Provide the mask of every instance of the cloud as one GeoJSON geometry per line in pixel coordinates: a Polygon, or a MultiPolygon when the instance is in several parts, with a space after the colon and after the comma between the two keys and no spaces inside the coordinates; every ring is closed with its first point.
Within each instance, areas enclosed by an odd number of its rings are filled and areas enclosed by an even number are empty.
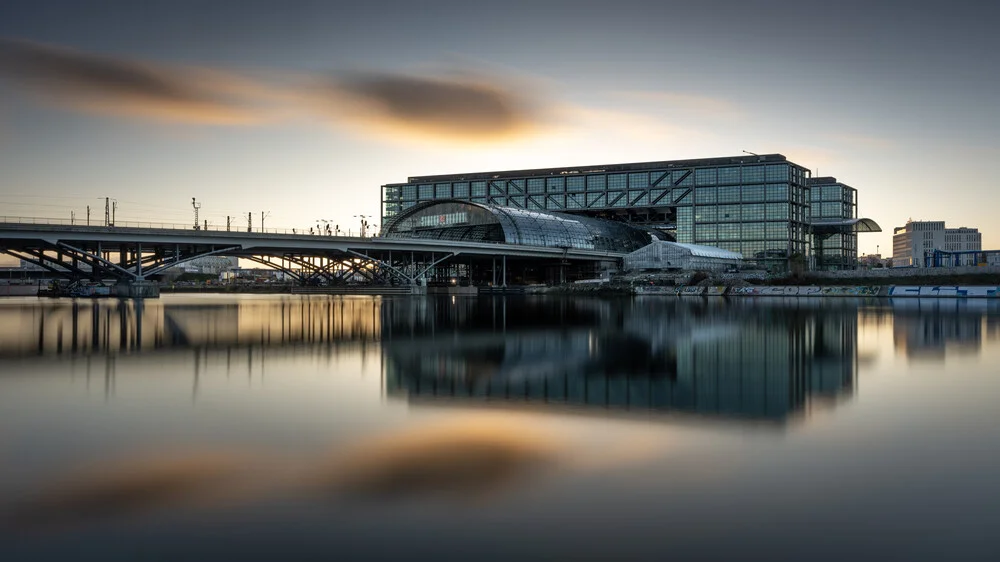
{"type": "Polygon", "coordinates": [[[390,135],[402,135],[453,141],[493,141],[525,136],[538,132],[549,124],[544,116],[538,99],[526,83],[510,77],[488,79],[463,72],[448,76],[421,76],[368,72],[355,72],[342,75],[326,82],[319,91],[326,108],[336,117],[371,132],[390,135]]]}
{"type": "Polygon", "coordinates": [[[206,69],[166,65],[87,53],[71,49],[18,40],[0,39],[0,75],[53,103],[76,110],[153,119],[162,121],[220,125],[248,124],[260,121],[262,116],[249,98],[260,97],[266,89],[250,81],[227,73],[206,69]]]}

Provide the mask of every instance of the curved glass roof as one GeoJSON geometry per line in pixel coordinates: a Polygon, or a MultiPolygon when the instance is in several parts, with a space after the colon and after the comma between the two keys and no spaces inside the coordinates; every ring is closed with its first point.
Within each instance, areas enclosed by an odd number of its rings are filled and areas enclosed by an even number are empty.
{"type": "Polygon", "coordinates": [[[661,241],[658,243],[666,244],[670,244],[674,246],[682,248],[690,252],[693,256],[714,258],[742,260],[744,256],[740,253],[730,251],[715,247],[683,243],[661,241]]]}
{"type": "Polygon", "coordinates": [[[849,229],[855,232],[882,232],[881,228],[874,220],[866,218],[853,218],[855,219],[821,220],[812,222],[811,225],[814,229],[821,230],[825,229],[842,230],[849,229]]]}
{"type": "Polygon", "coordinates": [[[452,200],[436,200],[415,205],[393,218],[383,229],[383,236],[391,238],[429,238],[478,242],[497,242],[520,245],[598,250],[627,253],[646,245],[652,240],[650,234],[643,230],[618,222],[588,217],[452,200]]]}

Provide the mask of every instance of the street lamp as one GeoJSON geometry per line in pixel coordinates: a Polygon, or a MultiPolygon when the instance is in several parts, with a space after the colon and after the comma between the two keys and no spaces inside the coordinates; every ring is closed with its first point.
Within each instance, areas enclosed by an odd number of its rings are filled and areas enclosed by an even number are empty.
{"type": "Polygon", "coordinates": [[[360,235],[363,239],[365,237],[367,232],[367,228],[369,227],[369,223],[367,219],[372,217],[368,215],[354,215],[355,218],[359,218],[361,223],[361,233],[360,235]]]}

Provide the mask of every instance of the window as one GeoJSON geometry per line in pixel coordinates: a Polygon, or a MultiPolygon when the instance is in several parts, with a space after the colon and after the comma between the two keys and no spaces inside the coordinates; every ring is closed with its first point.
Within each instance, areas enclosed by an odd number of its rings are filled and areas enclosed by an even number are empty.
{"type": "Polygon", "coordinates": [[[451,198],[451,184],[435,184],[435,199],[444,199],[451,198]]]}
{"type": "Polygon", "coordinates": [[[544,193],[544,178],[532,178],[527,180],[527,192],[530,194],[539,194],[544,193]]]}
{"type": "Polygon", "coordinates": [[[433,198],[433,185],[420,185],[418,191],[419,199],[423,200],[428,198],[428,200],[433,198]]]}
{"type": "Polygon", "coordinates": [[[598,208],[606,206],[606,193],[586,193],[586,203],[588,207],[594,207],[598,208]]]}
{"type": "Polygon", "coordinates": [[[499,196],[506,195],[505,186],[503,180],[496,180],[490,181],[489,188],[489,192],[491,196],[499,196]]]}
{"type": "Polygon", "coordinates": [[[742,221],[761,221],[765,219],[765,205],[761,203],[755,204],[746,204],[742,205],[742,221]]]}
{"type": "Polygon", "coordinates": [[[766,181],[770,182],[779,181],[785,182],[789,181],[789,168],[787,164],[768,164],[766,167],[766,181]]]}
{"type": "Polygon", "coordinates": [[[718,227],[718,240],[740,240],[740,224],[720,224],[718,227]]]}
{"type": "Polygon", "coordinates": [[[740,186],[731,186],[729,187],[721,187],[717,188],[717,199],[719,203],[735,203],[740,201],[740,186]]]}
{"type": "Polygon", "coordinates": [[[587,191],[603,191],[606,187],[606,175],[592,175],[586,177],[586,187],[587,191]]]}
{"type": "Polygon", "coordinates": [[[717,238],[717,225],[713,224],[695,224],[695,237],[697,241],[704,242],[715,241],[717,238]]]}
{"type": "Polygon", "coordinates": [[[608,176],[607,185],[608,189],[624,189],[626,186],[626,178],[625,174],[610,174],[608,176]]]}
{"type": "Polygon", "coordinates": [[[744,186],[742,189],[742,200],[745,202],[763,202],[765,199],[765,187],[762,185],[757,185],[755,186],[744,186]]]}
{"type": "Polygon", "coordinates": [[[718,208],[718,222],[739,222],[741,219],[741,211],[739,205],[720,205],[718,208]]]}
{"type": "Polygon", "coordinates": [[[417,189],[415,185],[404,185],[402,188],[402,196],[403,200],[408,201],[412,201],[416,200],[417,196],[417,189]]]}
{"type": "Polygon", "coordinates": [[[717,218],[717,212],[718,208],[715,206],[696,206],[694,214],[695,221],[700,223],[707,222],[716,222],[717,218]]]}
{"type": "Polygon", "coordinates": [[[788,184],[767,184],[766,193],[768,201],[786,201],[789,199],[788,188],[788,184]]]}
{"type": "Polygon", "coordinates": [[[525,179],[516,179],[514,180],[509,180],[507,183],[508,194],[523,194],[525,191],[525,179]]]}
{"type": "Polygon", "coordinates": [[[581,176],[574,176],[566,178],[566,187],[567,191],[572,192],[579,192],[584,191],[585,187],[585,177],[581,176]]]}
{"type": "Polygon", "coordinates": [[[736,184],[740,183],[740,171],[738,167],[718,168],[718,184],[736,184]]]}
{"type": "Polygon", "coordinates": [[[486,181],[475,181],[471,183],[471,192],[473,197],[484,197],[486,194],[486,181]]]}
{"type": "Polygon", "coordinates": [[[706,203],[716,203],[716,188],[712,187],[702,187],[700,188],[696,188],[695,193],[695,202],[699,204],[706,203]]]}
{"type": "Polygon", "coordinates": [[[763,183],[765,180],[765,176],[764,167],[759,165],[752,165],[742,167],[742,183],[763,183]]]}
{"type": "Polygon", "coordinates": [[[765,237],[765,223],[761,222],[755,222],[753,223],[746,223],[742,225],[743,239],[756,240],[763,240],[765,237]]]}
{"type": "Polygon", "coordinates": [[[628,187],[634,189],[638,188],[643,189],[649,187],[650,181],[648,172],[643,172],[639,173],[632,173],[628,174],[628,187]]]}
{"type": "Polygon", "coordinates": [[[565,178],[559,177],[554,178],[548,178],[546,181],[546,191],[549,193],[560,193],[565,191],[565,178]]]}
{"type": "Polygon", "coordinates": [[[789,206],[785,203],[768,203],[766,207],[766,216],[767,220],[787,220],[789,217],[789,206]]]}
{"type": "Polygon", "coordinates": [[[695,170],[695,185],[714,185],[717,180],[717,168],[700,168],[695,170]]]}
{"type": "Polygon", "coordinates": [[[787,223],[766,223],[766,236],[768,240],[789,240],[789,235],[788,227],[787,223]]]}

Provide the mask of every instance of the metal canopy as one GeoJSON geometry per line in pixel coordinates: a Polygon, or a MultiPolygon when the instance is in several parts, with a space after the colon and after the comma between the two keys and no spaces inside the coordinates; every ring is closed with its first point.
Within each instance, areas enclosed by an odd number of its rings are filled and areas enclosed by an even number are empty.
{"type": "Polygon", "coordinates": [[[814,232],[820,233],[827,232],[839,232],[850,231],[862,233],[875,232],[882,232],[881,228],[874,220],[867,218],[856,218],[852,219],[829,220],[817,221],[811,223],[814,232]]]}

